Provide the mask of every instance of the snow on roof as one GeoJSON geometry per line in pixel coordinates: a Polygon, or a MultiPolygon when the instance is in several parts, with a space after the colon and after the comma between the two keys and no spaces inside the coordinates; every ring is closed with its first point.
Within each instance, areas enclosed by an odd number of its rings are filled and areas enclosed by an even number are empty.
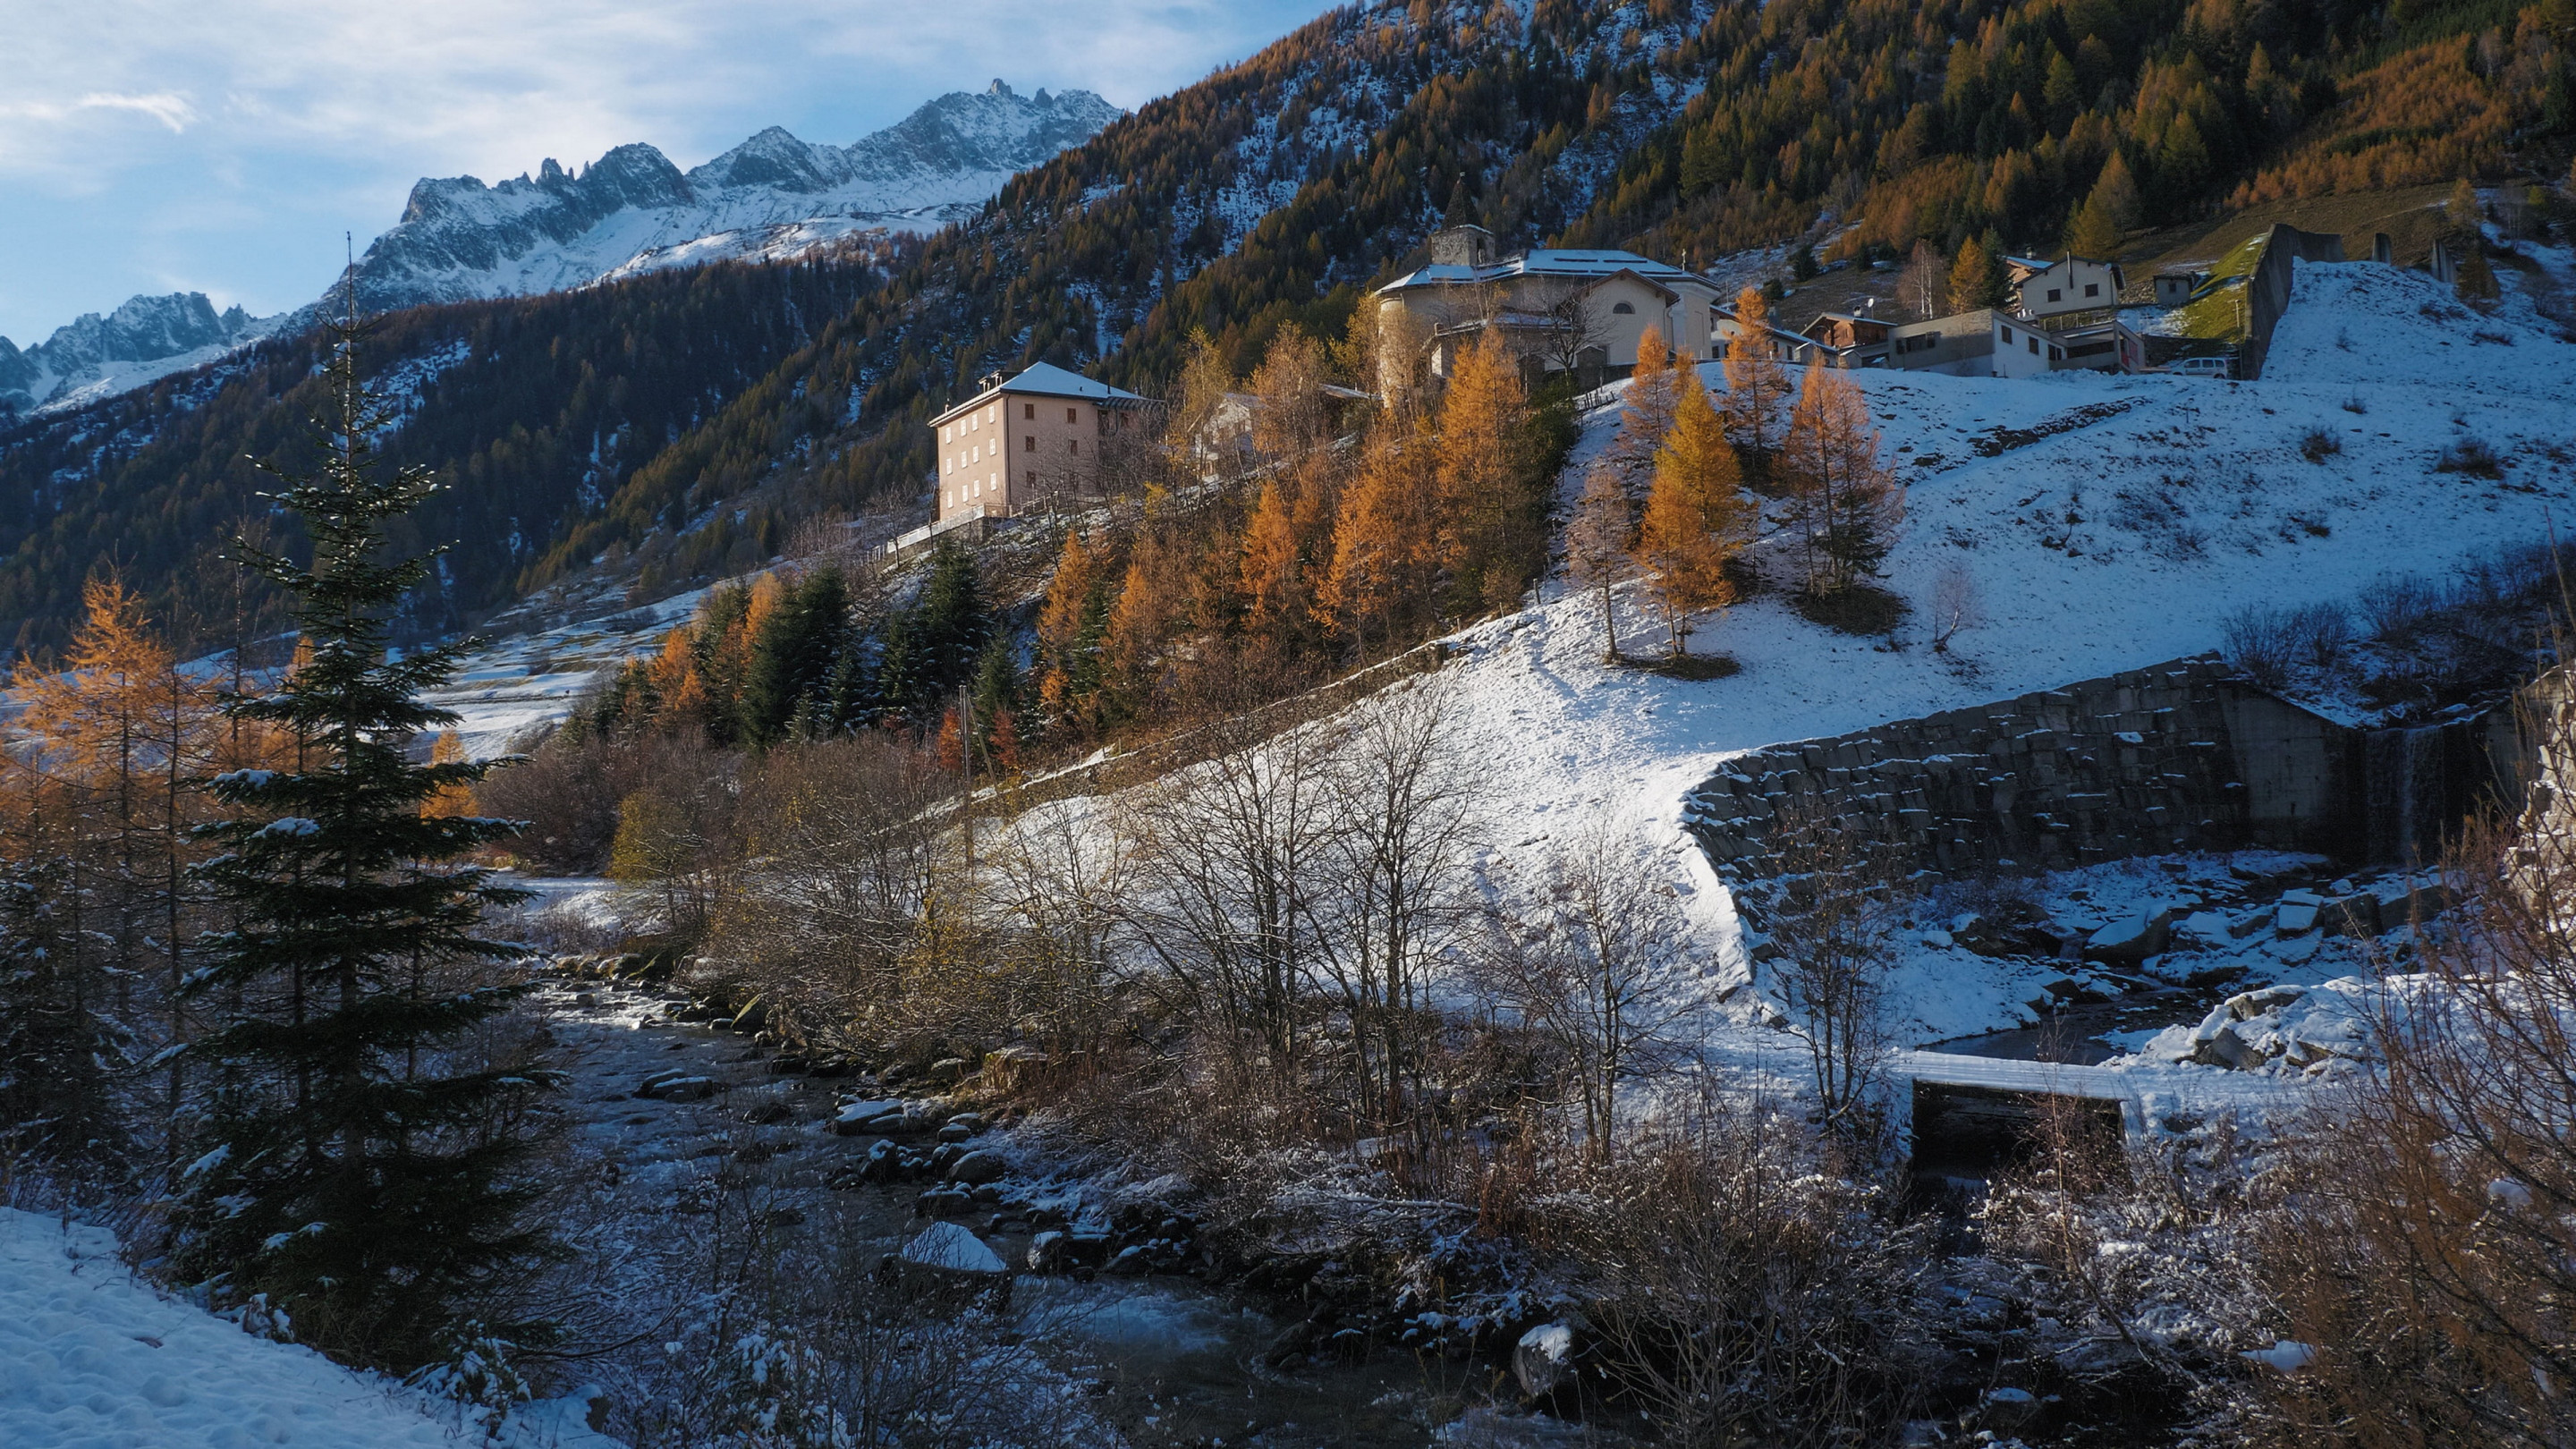
{"type": "Polygon", "coordinates": [[[1042,361],[1032,365],[995,386],[987,388],[930,420],[932,427],[980,406],[996,396],[1007,393],[1080,398],[1104,403],[1121,402],[1143,403],[1150,400],[1042,361]]]}
{"type": "Polygon", "coordinates": [[[1678,283],[1713,288],[1707,279],[1687,270],[1631,252],[1616,250],[1537,249],[1485,265],[1429,264],[1380,287],[1379,296],[1421,286],[1462,285],[1499,281],[1519,276],[1553,276],[1605,279],[1625,272],[1668,290],[1678,283]]]}

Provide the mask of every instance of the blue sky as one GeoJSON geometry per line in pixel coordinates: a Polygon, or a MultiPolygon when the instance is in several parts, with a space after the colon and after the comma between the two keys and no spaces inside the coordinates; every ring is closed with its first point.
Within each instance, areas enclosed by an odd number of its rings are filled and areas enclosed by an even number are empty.
{"type": "Polygon", "coordinates": [[[415,178],[470,173],[488,182],[534,170],[549,155],[575,167],[626,141],[651,142],[686,169],[773,123],[810,140],[843,144],[899,119],[927,98],[1004,79],[1018,90],[1088,88],[1129,109],[1244,56],[1332,5],[1323,0],[405,0],[0,0],[0,334],[28,346],[84,311],[106,311],[133,294],[196,290],[264,315],[312,300],[335,275],[347,231],[360,247],[395,220],[415,178]]]}

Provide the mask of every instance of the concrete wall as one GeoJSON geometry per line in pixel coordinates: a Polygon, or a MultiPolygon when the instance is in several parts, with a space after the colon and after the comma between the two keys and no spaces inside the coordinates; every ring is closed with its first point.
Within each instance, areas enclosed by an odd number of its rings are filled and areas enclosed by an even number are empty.
{"type": "Polygon", "coordinates": [[[1838,820],[1902,855],[1911,867],[1947,876],[2074,867],[2135,855],[2262,845],[2356,858],[2368,852],[2359,733],[2255,690],[2213,654],[1833,738],[1778,745],[1737,758],[1688,795],[1684,821],[1722,872],[1743,879],[1775,874],[1782,817],[1806,812],[1838,820]]]}
{"type": "Polygon", "coordinates": [[[2290,303],[2293,260],[2340,263],[2346,259],[2341,237],[2307,232],[2284,224],[2275,224],[2266,241],[2261,259],[2247,280],[2249,329],[2242,356],[2241,376],[2259,379],[2267,357],[2269,340],[2290,303]]]}

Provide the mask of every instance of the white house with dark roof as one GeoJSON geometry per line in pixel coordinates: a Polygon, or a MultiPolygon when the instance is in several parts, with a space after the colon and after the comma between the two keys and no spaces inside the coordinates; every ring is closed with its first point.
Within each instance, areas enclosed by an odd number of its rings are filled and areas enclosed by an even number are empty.
{"type": "MultiPolygon", "coordinates": [[[[1470,225],[1437,232],[1429,241],[1430,263],[1378,289],[1381,318],[1420,336],[1431,375],[1446,378],[1462,348],[1489,330],[1500,330],[1523,359],[1547,371],[1572,366],[1617,377],[1634,368],[1640,337],[1650,324],[1661,330],[1671,351],[1697,360],[1711,359],[1710,311],[1721,295],[1716,285],[1690,271],[1622,250],[1539,249],[1499,258],[1492,235],[1470,225]]],[[[1409,380],[1389,377],[1385,385],[1398,388],[1409,380]]]]}
{"type": "Polygon", "coordinates": [[[930,423],[937,441],[937,523],[943,525],[970,517],[1001,518],[1042,500],[1096,493],[1101,446],[1114,434],[1137,427],[1137,412],[1151,401],[1050,364],[1038,363],[1006,379],[990,379],[977,394],[934,417],[930,423]]]}
{"type": "Polygon", "coordinates": [[[2118,263],[2066,254],[2054,261],[2038,258],[2005,257],[2012,294],[2012,308],[2024,318],[2039,318],[2067,312],[2116,307],[2125,277],[2118,263]]]}

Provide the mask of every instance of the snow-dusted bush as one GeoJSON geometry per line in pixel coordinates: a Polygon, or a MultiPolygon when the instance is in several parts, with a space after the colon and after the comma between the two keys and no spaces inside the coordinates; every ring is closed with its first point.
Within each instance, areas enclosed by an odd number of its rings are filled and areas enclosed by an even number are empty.
{"type": "Polygon", "coordinates": [[[1922,1279],[1930,1264],[1927,1220],[1902,1221],[1885,1191],[1841,1171],[1810,1128],[1766,1107],[1711,1099],[1677,1113],[1618,1167],[1591,1180],[1571,1206],[1587,1316],[1600,1342],[1605,1376],[1647,1409],[1663,1443],[1803,1446],[1895,1441],[1895,1428],[1918,1410],[1936,1358],[1920,1307],[1922,1279]]]}

